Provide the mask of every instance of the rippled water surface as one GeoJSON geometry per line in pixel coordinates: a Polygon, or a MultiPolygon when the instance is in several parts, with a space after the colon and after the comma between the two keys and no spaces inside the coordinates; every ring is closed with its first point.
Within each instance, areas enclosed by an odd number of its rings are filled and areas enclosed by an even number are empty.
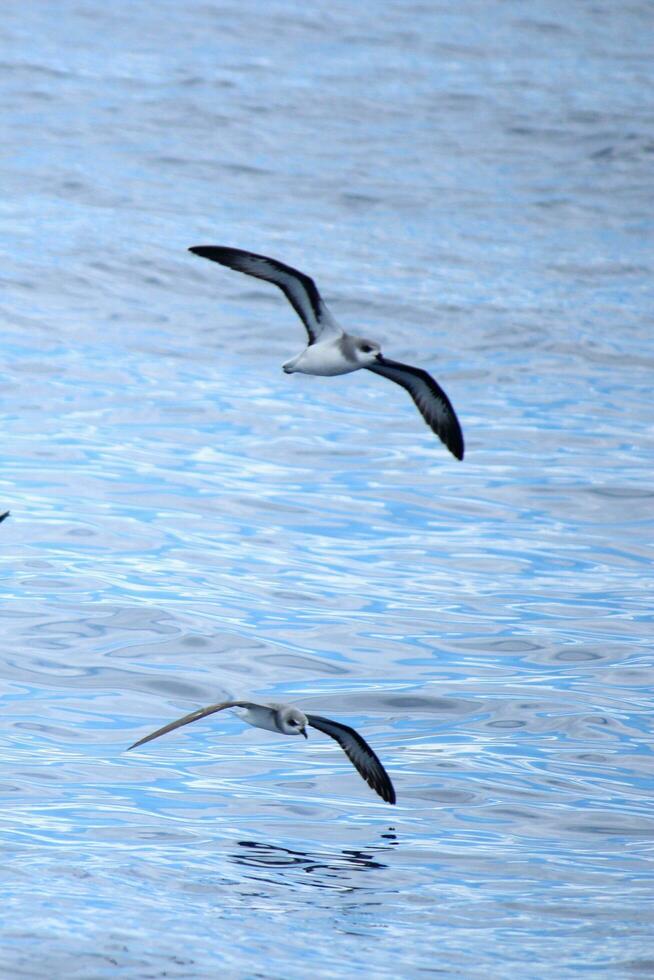
{"type": "Polygon", "coordinates": [[[71,978],[265,976],[639,977],[654,971],[653,883],[652,463],[654,87],[651,4],[483,3],[260,3],[38,1],[3,6],[2,83],[6,127],[1,201],[4,438],[0,504],[12,517],[0,526],[3,636],[1,655],[2,976],[71,978]],[[404,392],[367,373],[328,380],[283,374],[279,366],[303,345],[303,328],[277,290],[194,258],[186,247],[214,241],[270,253],[314,275],[336,315],[351,328],[381,340],[388,355],[433,370],[455,404],[466,434],[467,459],[456,462],[425,427],[404,392]],[[201,704],[243,695],[294,703],[358,727],[383,759],[397,787],[398,805],[389,808],[360,780],[336,744],[315,731],[307,743],[248,728],[227,712],[125,755],[134,739],[201,704]]]}

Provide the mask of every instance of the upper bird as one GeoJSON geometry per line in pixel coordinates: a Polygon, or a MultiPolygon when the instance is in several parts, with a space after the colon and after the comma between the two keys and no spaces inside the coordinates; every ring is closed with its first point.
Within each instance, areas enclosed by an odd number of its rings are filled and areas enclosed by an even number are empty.
{"type": "Polygon", "coordinates": [[[464,442],[460,424],[447,395],[429,373],[424,370],[385,358],[376,342],[344,332],[329,312],[313,280],[306,275],[274,259],[239,249],[217,246],[198,246],[188,249],[193,253],[243,273],[272,283],[280,288],[302,321],[308,333],[309,341],[306,349],[282,366],[286,373],[297,372],[321,376],[341,375],[365,368],[399,384],[408,391],[425,421],[458,460],[464,457],[464,442]]]}
{"type": "Polygon", "coordinates": [[[395,791],[388,775],[374,751],[357,731],[345,725],[320,716],[304,713],[291,705],[276,703],[262,705],[247,701],[226,701],[199,709],[164,726],[134,743],[128,749],[132,749],[187,724],[227,708],[242,709],[242,719],[251,726],[286,735],[302,735],[307,738],[306,726],[308,725],[321,731],[337,741],[361,776],[384,801],[393,804],[397,801],[395,791]]]}

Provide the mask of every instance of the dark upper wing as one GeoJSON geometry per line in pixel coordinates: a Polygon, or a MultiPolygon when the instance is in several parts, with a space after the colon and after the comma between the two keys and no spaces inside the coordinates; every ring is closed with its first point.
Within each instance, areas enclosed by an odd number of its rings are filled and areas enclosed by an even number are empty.
{"type": "Polygon", "coordinates": [[[208,706],[197,710],[181,718],[166,725],[152,733],[142,738],[128,747],[128,750],[135,748],[156,738],[178,728],[226,708],[238,706],[249,707],[249,702],[233,701],[227,701],[208,706]]]}
{"type": "Polygon", "coordinates": [[[274,259],[239,249],[216,246],[198,246],[189,248],[192,253],[211,260],[235,270],[272,283],[280,288],[293,307],[305,326],[309,337],[309,344],[314,344],[326,330],[341,332],[324,303],[313,280],[308,276],[274,259]]]}
{"type": "Polygon", "coordinates": [[[361,776],[382,799],[391,804],[396,803],[396,796],[394,788],[389,777],[377,756],[360,734],[350,727],[313,714],[306,714],[309,725],[325,733],[337,741],[361,776]]]}
{"type": "Polygon", "coordinates": [[[460,424],[453,408],[446,394],[429,373],[423,370],[381,357],[376,363],[366,368],[395,382],[407,390],[411,396],[425,421],[458,460],[462,460],[464,455],[464,441],[460,424]]]}
{"type": "Polygon", "coordinates": [[[10,511],[6,511],[0,515],[0,522],[4,521],[6,518],[10,516],[10,511]]]}

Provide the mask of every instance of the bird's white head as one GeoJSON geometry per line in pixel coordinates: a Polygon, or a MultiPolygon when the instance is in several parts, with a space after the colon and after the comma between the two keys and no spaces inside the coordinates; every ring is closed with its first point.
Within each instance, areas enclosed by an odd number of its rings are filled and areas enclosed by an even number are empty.
{"type": "Polygon", "coordinates": [[[365,367],[373,364],[381,358],[381,348],[379,344],[366,338],[356,337],[352,337],[352,345],[354,357],[360,366],[365,367]]]}
{"type": "Polygon", "coordinates": [[[283,733],[290,735],[302,735],[307,739],[306,727],[308,723],[307,717],[295,707],[285,707],[279,711],[279,720],[283,733]]]}

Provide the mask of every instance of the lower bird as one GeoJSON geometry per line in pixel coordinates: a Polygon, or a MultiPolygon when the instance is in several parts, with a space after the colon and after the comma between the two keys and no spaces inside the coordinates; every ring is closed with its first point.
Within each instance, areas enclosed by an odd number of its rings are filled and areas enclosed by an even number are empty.
{"type": "Polygon", "coordinates": [[[132,744],[128,749],[133,749],[173,730],[227,708],[243,708],[241,718],[251,726],[286,735],[302,735],[307,738],[307,726],[313,727],[336,740],[361,776],[384,801],[394,805],[396,801],[395,790],[387,773],[374,751],[356,730],[340,723],[314,714],[306,714],[293,706],[277,703],[262,705],[247,701],[225,701],[199,709],[162,727],[132,744]]]}
{"type": "Polygon", "coordinates": [[[295,269],[274,259],[239,249],[220,246],[196,246],[189,249],[192,253],[246,274],[272,283],[280,288],[304,324],[309,338],[307,348],[282,366],[286,373],[301,373],[320,376],[337,376],[364,368],[395,382],[408,391],[426,423],[457,459],[462,460],[464,455],[464,441],[459,421],[447,395],[427,371],[385,358],[378,343],[344,332],[330,313],[311,278],[295,269]]]}

